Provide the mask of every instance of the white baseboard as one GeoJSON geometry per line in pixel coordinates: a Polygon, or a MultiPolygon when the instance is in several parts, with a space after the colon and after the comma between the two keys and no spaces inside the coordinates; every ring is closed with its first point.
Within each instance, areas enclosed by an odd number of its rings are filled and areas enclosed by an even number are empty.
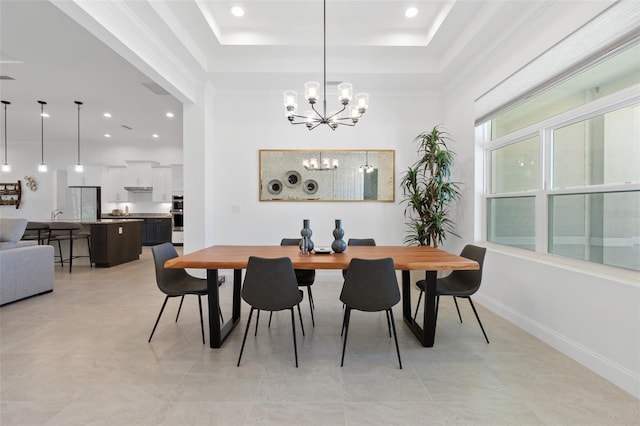
{"type": "Polygon", "coordinates": [[[487,296],[478,293],[472,298],[488,309],[571,358],[637,398],[640,399],[640,375],[633,372],[603,356],[555,331],[487,296]]]}

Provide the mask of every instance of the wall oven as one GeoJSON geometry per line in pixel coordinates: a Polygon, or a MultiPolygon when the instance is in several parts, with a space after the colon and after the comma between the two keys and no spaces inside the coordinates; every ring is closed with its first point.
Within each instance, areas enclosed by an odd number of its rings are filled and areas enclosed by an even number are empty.
{"type": "Polygon", "coordinates": [[[172,205],[171,212],[173,220],[172,239],[172,243],[175,245],[182,245],[184,240],[183,235],[184,220],[183,197],[182,195],[174,195],[172,198],[172,205]]]}

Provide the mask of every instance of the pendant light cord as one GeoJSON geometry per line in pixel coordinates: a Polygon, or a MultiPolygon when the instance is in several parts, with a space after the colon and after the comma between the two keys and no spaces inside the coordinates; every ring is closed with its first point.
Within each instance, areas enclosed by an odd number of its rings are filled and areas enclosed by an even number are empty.
{"type": "Polygon", "coordinates": [[[44,147],[43,143],[44,137],[43,125],[44,121],[44,112],[43,110],[44,106],[44,102],[40,101],[41,107],[41,164],[44,164],[44,154],[43,156],[44,150],[43,146],[44,147]]]}
{"type": "Polygon", "coordinates": [[[79,166],[80,162],[80,106],[82,103],[78,101],[74,101],[77,105],[78,122],[77,125],[78,126],[77,133],[77,163],[79,166]]]}
{"type": "Polygon", "coordinates": [[[4,105],[4,131],[5,147],[4,164],[8,164],[7,155],[7,105],[10,103],[7,101],[1,101],[4,105]]]}
{"type": "Polygon", "coordinates": [[[324,87],[323,106],[323,113],[325,119],[327,116],[326,99],[327,101],[326,78],[326,0],[323,0],[323,83],[324,87]]]}

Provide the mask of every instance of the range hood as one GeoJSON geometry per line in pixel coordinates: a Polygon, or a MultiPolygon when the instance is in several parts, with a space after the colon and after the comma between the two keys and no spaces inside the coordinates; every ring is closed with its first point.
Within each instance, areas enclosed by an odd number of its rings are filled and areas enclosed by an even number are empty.
{"type": "Polygon", "coordinates": [[[152,187],[148,186],[125,186],[124,189],[130,192],[135,193],[148,193],[152,192],[152,187]]]}

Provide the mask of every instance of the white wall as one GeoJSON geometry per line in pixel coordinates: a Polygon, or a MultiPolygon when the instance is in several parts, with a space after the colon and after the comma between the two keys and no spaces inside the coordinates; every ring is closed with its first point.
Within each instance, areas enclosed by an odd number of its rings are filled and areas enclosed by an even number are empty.
{"type": "Polygon", "coordinates": [[[329,245],[333,239],[334,219],[342,219],[346,239],[358,237],[374,237],[379,244],[401,244],[405,235],[402,195],[397,186],[402,173],[415,159],[416,145],[412,142],[415,136],[441,122],[441,105],[439,96],[417,95],[395,95],[379,93],[371,97],[369,110],[356,127],[340,127],[334,132],[327,126],[321,126],[310,132],[303,126],[293,126],[287,121],[279,92],[238,94],[217,90],[216,95],[214,121],[214,157],[211,162],[214,169],[214,183],[215,205],[214,242],[218,244],[278,244],[281,238],[299,236],[303,219],[310,219],[314,244],[322,246],[329,245]],[[396,149],[396,201],[391,202],[259,202],[259,149],[396,149]]]}

